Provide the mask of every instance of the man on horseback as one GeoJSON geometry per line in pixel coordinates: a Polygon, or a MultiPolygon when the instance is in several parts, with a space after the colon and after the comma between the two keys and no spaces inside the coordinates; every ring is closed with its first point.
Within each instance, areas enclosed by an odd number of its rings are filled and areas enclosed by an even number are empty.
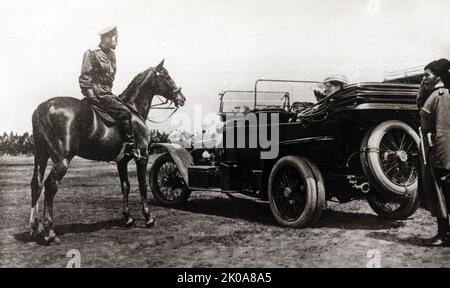
{"type": "Polygon", "coordinates": [[[114,51],[117,44],[117,27],[111,27],[100,32],[101,40],[100,47],[85,52],[79,83],[83,94],[88,98],[90,103],[110,112],[121,123],[119,127],[109,125],[104,121],[98,121],[96,114],[85,101],[72,97],[53,97],[39,104],[33,113],[32,119],[34,146],[34,169],[31,184],[31,203],[30,224],[31,236],[36,238],[42,236],[45,243],[58,242],[54,226],[53,208],[54,198],[62,179],[66,174],[72,159],[76,156],[95,161],[116,161],[123,195],[123,214],[125,227],[132,227],[135,221],[131,216],[128,201],[130,190],[128,175],[128,163],[134,157],[122,157],[121,151],[125,141],[127,145],[127,154],[135,157],[137,177],[145,226],[150,227],[154,225],[154,220],[151,216],[147,195],[147,181],[148,149],[151,139],[151,135],[146,123],[153,99],[156,95],[160,96],[180,107],[185,104],[186,98],[164,67],[164,60],[154,67],[150,67],[133,78],[125,90],[117,98],[111,91],[116,71],[114,51]],[[44,188],[44,222],[39,218],[38,200],[44,188]],[[45,172],[49,158],[54,163],[44,182],[45,172]],[[131,124],[134,128],[134,136],[131,124]]]}
{"type": "Polygon", "coordinates": [[[87,97],[92,104],[99,106],[108,112],[119,124],[119,129],[121,130],[122,138],[125,143],[125,149],[124,153],[126,157],[140,158],[136,150],[132,122],[132,116],[130,111],[126,105],[116,96],[112,92],[113,82],[115,78],[116,68],[116,60],[114,51],[117,45],[118,35],[117,26],[111,26],[99,32],[101,39],[99,46],[93,49],[87,50],[84,55],[79,83],[83,95],[87,97]]]}

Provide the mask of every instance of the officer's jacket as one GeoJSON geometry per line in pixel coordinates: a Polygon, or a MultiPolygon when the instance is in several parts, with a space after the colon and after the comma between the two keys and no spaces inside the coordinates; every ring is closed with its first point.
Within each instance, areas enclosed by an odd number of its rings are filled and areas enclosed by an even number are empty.
{"type": "Polygon", "coordinates": [[[421,110],[421,126],[425,135],[431,133],[434,135],[433,140],[433,147],[430,148],[430,154],[429,156],[431,165],[437,168],[450,170],[450,118],[448,114],[450,111],[450,93],[448,89],[441,88],[433,92],[426,102],[421,110]]]}
{"type": "Polygon", "coordinates": [[[79,78],[79,84],[83,95],[87,96],[87,90],[91,88],[96,96],[108,95],[112,95],[112,88],[115,77],[116,69],[116,58],[113,50],[106,50],[99,47],[85,51],[82,65],[81,74],[79,78]]]}

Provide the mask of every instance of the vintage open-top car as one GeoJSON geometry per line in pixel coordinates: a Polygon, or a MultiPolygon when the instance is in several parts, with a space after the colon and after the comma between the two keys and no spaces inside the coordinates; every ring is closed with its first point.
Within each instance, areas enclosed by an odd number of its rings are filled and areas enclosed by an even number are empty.
{"type": "Polygon", "coordinates": [[[251,101],[249,105],[233,105],[227,111],[227,93],[221,93],[220,113],[223,123],[223,144],[228,136],[245,126],[246,135],[245,147],[197,148],[189,151],[176,144],[153,144],[152,149],[165,152],[153,162],[150,172],[150,185],[156,201],[162,205],[176,206],[186,202],[192,191],[214,191],[226,193],[233,199],[245,198],[269,203],[275,219],[283,226],[304,227],[318,221],[327,201],[336,200],[343,203],[364,197],[378,215],[391,219],[405,219],[414,213],[420,205],[417,187],[419,159],[418,114],[415,99],[419,86],[414,84],[376,83],[362,83],[350,85],[315,104],[311,89],[304,89],[299,93],[270,91],[258,91],[258,87],[265,82],[318,85],[312,81],[257,80],[254,92],[237,94],[251,101]],[[262,128],[268,130],[268,136],[274,127],[279,130],[278,153],[274,159],[263,159],[260,152],[268,150],[258,144],[256,148],[249,143],[251,123],[245,115],[256,115],[256,125],[260,134],[262,128]],[[261,122],[271,117],[262,114],[278,115],[279,122],[261,122]],[[293,101],[302,109],[293,111],[293,101]],[[235,120],[244,117],[244,122],[235,120]]]}

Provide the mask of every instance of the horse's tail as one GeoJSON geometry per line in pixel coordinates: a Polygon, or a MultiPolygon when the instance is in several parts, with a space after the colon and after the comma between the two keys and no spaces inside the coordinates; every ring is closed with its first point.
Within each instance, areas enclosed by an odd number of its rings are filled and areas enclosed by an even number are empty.
{"type": "Polygon", "coordinates": [[[51,155],[58,155],[58,149],[53,145],[52,139],[55,139],[54,134],[52,130],[52,123],[49,117],[49,102],[44,102],[37,107],[33,113],[32,120],[33,132],[33,136],[35,143],[35,156],[39,153],[41,149],[45,149],[45,152],[51,155]]]}

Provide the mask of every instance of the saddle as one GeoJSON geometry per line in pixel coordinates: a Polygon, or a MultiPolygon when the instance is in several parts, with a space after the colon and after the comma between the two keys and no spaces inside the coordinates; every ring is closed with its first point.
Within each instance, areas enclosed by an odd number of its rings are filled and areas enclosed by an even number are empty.
{"type": "Polygon", "coordinates": [[[116,125],[118,124],[116,120],[105,110],[101,107],[90,101],[86,98],[83,98],[81,101],[83,105],[83,106],[88,107],[94,111],[98,119],[102,121],[107,127],[111,127],[116,125]]]}
{"type": "MultiPolygon", "coordinates": [[[[118,125],[118,122],[104,109],[100,106],[90,101],[86,98],[84,98],[80,101],[82,102],[84,106],[87,106],[91,108],[102,122],[108,127],[110,127],[118,125]]],[[[124,105],[129,109],[131,113],[137,115],[139,118],[143,119],[133,108],[126,104],[124,105]]]]}

